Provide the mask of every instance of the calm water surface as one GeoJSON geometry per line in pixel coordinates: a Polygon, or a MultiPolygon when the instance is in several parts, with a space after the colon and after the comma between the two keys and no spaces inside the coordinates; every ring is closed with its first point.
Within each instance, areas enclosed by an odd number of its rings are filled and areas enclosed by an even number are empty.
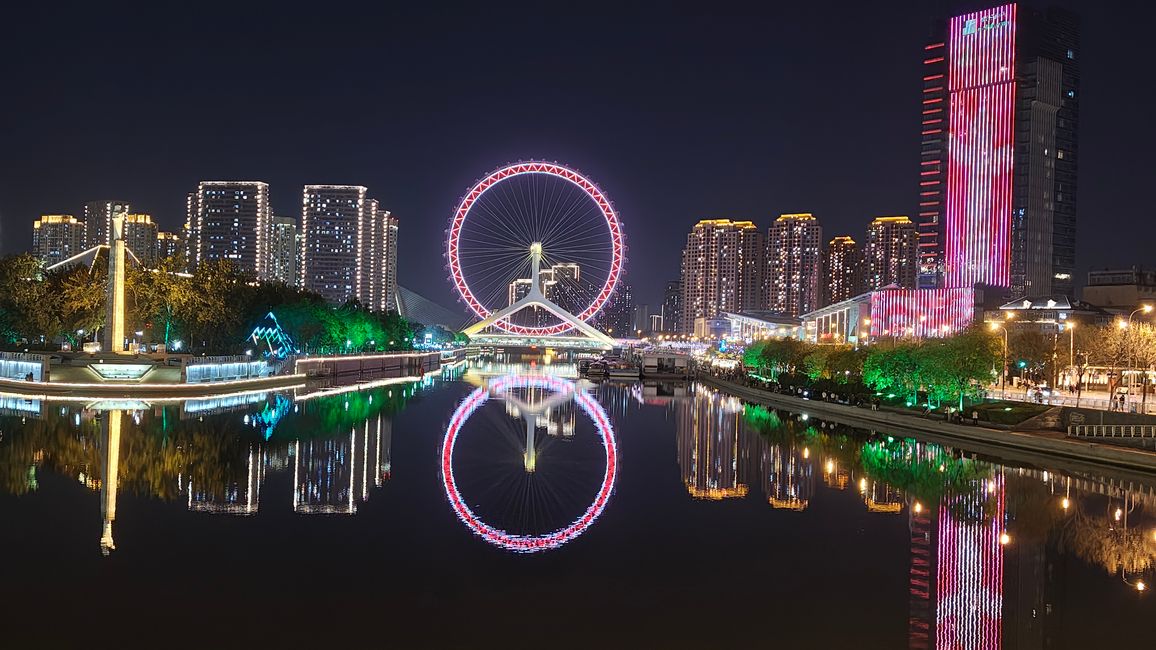
{"type": "Polygon", "coordinates": [[[5,560],[1,647],[386,647],[1149,648],[1155,643],[1156,597],[1137,586],[1156,583],[1156,480],[1076,464],[975,455],[970,451],[753,407],[697,385],[593,384],[573,381],[573,367],[482,364],[415,381],[251,395],[169,404],[0,400],[0,556],[5,560]]]}

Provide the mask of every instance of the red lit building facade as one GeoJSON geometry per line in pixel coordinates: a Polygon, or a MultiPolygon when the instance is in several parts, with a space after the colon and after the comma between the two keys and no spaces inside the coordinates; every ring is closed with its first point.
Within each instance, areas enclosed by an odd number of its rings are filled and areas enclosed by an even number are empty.
{"type": "Polygon", "coordinates": [[[920,288],[982,285],[1000,290],[989,293],[994,298],[1071,293],[1075,254],[1077,133],[1079,90],[1079,22],[1073,15],[1058,9],[1039,11],[1012,3],[957,16],[937,26],[923,52],[923,63],[918,217],[920,288]]]}

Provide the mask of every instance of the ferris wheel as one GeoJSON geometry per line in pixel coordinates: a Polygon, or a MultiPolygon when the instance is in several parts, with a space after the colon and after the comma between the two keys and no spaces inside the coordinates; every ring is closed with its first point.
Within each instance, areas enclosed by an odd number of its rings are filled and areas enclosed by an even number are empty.
{"type": "Polygon", "coordinates": [[[495,169],[470,188],[457,206],[448,231],[446,255],[451,279],[462,300],[481,321],[464,331],[472,335],[491,325],[507,333],[534,336],[552,336],[576,329],[593,338],[608,338],[587,323],[610,301],[622,274],[625,247],[621,224],[610,201],[598,186],[577,171],[556,163],[529,160],[495,169]]]}

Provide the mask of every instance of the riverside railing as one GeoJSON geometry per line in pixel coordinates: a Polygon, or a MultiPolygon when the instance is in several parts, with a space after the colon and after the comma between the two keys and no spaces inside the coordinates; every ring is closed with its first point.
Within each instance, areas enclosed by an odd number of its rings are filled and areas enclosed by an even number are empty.
{"type": "Polygon", "coordinates": [[[186,360],[182,372],[185,383],[201,383],[221,381],[230,381],[266,377],[272,374],[272,368],[266,360],[254,360],[245,354],[235,356],[192,357],[186,360]]]}

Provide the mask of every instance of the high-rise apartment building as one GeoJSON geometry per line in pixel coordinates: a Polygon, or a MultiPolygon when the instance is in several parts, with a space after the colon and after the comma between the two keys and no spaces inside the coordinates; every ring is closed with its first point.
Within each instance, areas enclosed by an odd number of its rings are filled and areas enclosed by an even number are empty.
{"type": "Polygon", "coordinates": [[[304,191],[301,229],[304,236],[304,245],[299,272],[302,288],[319,294],[332,303],[340,304],[359,297],[358,290],[362,287],[359,281],[362,271],[362,229],[365,225],[365,213],[368,209],[365,186],[335,185],[306,185],[304,191]]]}
{"type": "Polygon", "coordinates": [[[44,215],[33,223],[33,254],[48,266],[62,261],[87,250],[86,224],[71,215],[44,215]]]}
{"type": "Polygon", "coordinates": [[[798,316],[819,308],[822,295],[820,290],[823,251],[822,228],[812,213],[782,214],[768,230],[766,248],[766,276],[765,291],[768,309],[789,316],[798,316]]]}
{"type": "Polygon", "coordinates": [[[266,276],[269,281],[295,286],[298,280],[296,271],[299,254],[297,243],[297,221],[295,217],[281,216],[273,216],[272,221],[269,242],[269,255],[266,276]]]}
{"type": "Polygon", "coordinates": [[[863,253],[864,285],[868,291],[891,285],[895,285],[904,288],[915,288],[918,274],[918,235],[915,224],[906,216],[893,216],[875,218],[868,227],[863,253]]]}
{"type": "Polygon", "coordinates": [[[157,236],[157,254],[159,259],[182,256],[186,255],[186,242],[181,234],[170,232],[158,231],[157,236]]]}
{"type": "Polygon", "coordinates": [[[265,182],[251,181],[203,181],[199,185],[191,207],[191,236],[195,239],[194,255],[190,262],[190,268],[209,260],[231,260],[241,269],[260,278],[266,277],[271,216],[269,198],[269,187],[265,182]]]}
{"type": "Polygon", "coordinates": [[[158,228],[149,214],[126,214],[122,226],[122,234],[126,247],[136,258],[142,264],[147,268],[155,268],[158,257],[158,228]]]}
{"type": "Polygon", "coordinates": [[[362,304],[375,311],[397,310],[396,297],[397,292],[398,220],[390,211],[381,209],[378,200],[366,199],[358,256],[360,271],[357,293],[362,304]]]}
{"type": "Polygon", "coordinates": [[[1014,295],[1071,294],[1075,255],[1077,142],[1080,73],[1079,20],[1063,9],[1034,10],[1014,3],[956,16],[936,27],[931,41],[924,49],[923,101],[919,217],[921,286],[935,286],[937,274],[948,287],[980,285],[1002,288],[1014,295]]]}
{"type": "Polygon", "coordinates": [[[826,283],[823,288],[825,306],[845,301],[861,292],[861,255],[856,242],[849,236],[837,236],[828,242],[827,246],[825,267],[827,271],[826,283]]]}
{"type": "Polygon", "coordinates": [[[131,213],[131,206],[127,201],[117,200],[90,201],[84,205],[84,215],[83,220],[86,225],[88,237],[88,246],[106,245],[110,243],[111,224],[114,217],[118,215],[122,216],[131,213]]]}
{"type": "Polygon", "coordinates": [[[603,307],[601,311],[593,317],[591,324],[598,329],[614,337],[632,337],[635,333],[633,326],[633,321],[635,306],[632,288],[630,284],[620,281],[615,291],[603,307]]]}
{"type": "Polygon", "coordinates": [[[693,332],[696,318],[714,319],[723,311],[734,312],[751,311],[760,307],[760,293],[764,266],[764,249],[762,236],[753,222],[724,219],[698,221],[689,234],[683,253],[681,286],[682,296],[679,332],[693,332]]]}
{"type": "Polygon", "coordinates": [[[673,280],[668,282],[665,290],[661,316],[662,316],[663,331],[674,333],[684,333],[682,329],[683,293],[682,280],[673,280]]]}

